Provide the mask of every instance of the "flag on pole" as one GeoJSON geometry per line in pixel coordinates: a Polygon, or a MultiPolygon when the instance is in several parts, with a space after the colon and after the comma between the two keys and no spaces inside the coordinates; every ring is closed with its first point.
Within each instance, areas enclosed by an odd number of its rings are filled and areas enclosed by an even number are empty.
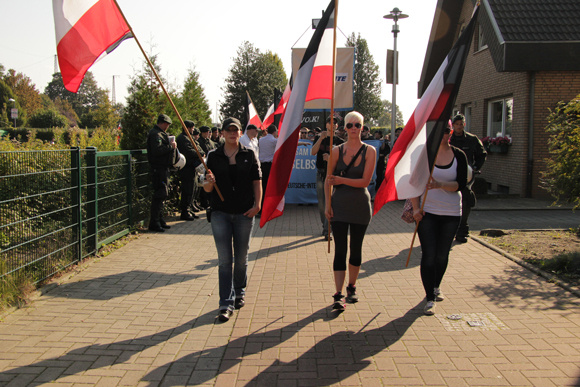
{"type": "Polygon", "coordinates": [[[248,125],[252,124],[256,126],[257,128],[261,128],[262,124],[262,122],[252,101],[250,97],[248,92],[246,90],[247,102],[247,109],[246,107],[247,115],[247,119],[246,130],[248,126],[248,125]]]}
{"type": "Polygon", "coordinates": [[[92,64],[114,50],[123,40],[132,37],[131,31],[113,0],[53,0],[53,9],[59,65],[65,88],[72,92],[77,92],[86,73],[92,64]]]}
{"type": "Polygon", "coordinates": [[[477,6],[468,25],[463,31],[435,75],[392,149],[385,172],[385,178],[375,197],[373,214],[377,213],[385,203],[395,200],[417,197],[423,193],[427,184],[444,131],[448,124],[461,82],[466,61],[470,47],[479,7],[477,6]]]}
{"type": "Polygon", "coordinates": [[[280,102],[282,95],[281,91],[280,91],[276,88],[274,88],[274,102],[269,108],[264,118],[262,125],[262,129],[265,130],[272,124],[275,122],[276,114],[275,115],[276,109],[280,103],[280,102]]]}
{"type": "MultiPolygon", "coordinates": [[[[305,101],[314,67],[320,49],[323,36],[326,29],[333,21],[335,6],[335,0],[331,0],[319,23],[309,44],[296,74],[292,74],[290,82],[284,94],[286,97],[288,91],[289,96],[283,117],[268,183],[265,194],[260,222],[261,228],[270,220],[282,215],[284,208],[284,195],[289,182],[298,142],[298,136],[301,125],[305,101]]],[[[332,43],[329,50],[333,49],[332,43]]],[[[332,74],[329,75],[332,81],[332,74]]]]}

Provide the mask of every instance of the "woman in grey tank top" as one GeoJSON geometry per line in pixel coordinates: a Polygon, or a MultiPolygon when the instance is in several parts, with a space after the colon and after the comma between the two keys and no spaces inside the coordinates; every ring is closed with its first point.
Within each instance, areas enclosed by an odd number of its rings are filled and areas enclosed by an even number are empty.
{"type": "Polygon", "coordinates": [[[336,292],[333,296],[334,300],[333,308],[337,310],[345,310],[345,301],[352,303],[357,302],[356,285],[362,259],[362,244],[366,230],[371,218],[371,210],[370,195],[367,189],[372,177],[375,166],[376,156],[375,148],[361,142],[361,134],[364,123],[364,117],[359,113],[354,111],[347,114],[344,121],[347,134],[347,141],[338,147],[333,148],[328,168],[325,190],[326,196],[326,209],[325,214],[330,223],[334,237],[335,253],[333,267],[336,292]],[[346,276],[346,263],[349,228],[350,230],[350,249],[348,284],[345,298],[342,292],[346,276]]]}

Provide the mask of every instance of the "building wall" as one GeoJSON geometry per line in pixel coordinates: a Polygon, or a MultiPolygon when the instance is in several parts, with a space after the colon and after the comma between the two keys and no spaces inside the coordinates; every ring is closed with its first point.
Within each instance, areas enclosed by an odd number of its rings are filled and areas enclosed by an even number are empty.
{"type": "Polygon", "coordinates": [[[568,102],[580,94],[580,71],[562,71],[560,72],[537,72],[535,76],[536,77],[534,105],[534,144],[533,148],[534,160],[534,170],[532,184],[532,197],[550,197],[546,190],[540,188],[540,182],[541,172],[545,170],[545,159],[549,157],[547,143],[549,137],[545,130],[548,123],[547,117],[560,101],[568,102]]]}
{"type": "Polygon", "coordinates": [[[529,109],[529,78],[527,73],[497,73],[488,49],[476,51],[476,46],[472,43],[471,52],[467,60],[462,82],[456,102],[456,108],[463,112],[465,105],[471,105],[471,122],[468,131],[477,135],[480,139],[488,135],[487,131],[488,117],[488,101],[500,98],[509,97],[513,98],[512,135],[512,144],[507,154],[488,153],[487,159],[482,169],[482,176],[489,184],[490,190],[525,196],[526,183],[527,137],[529,109]]]}

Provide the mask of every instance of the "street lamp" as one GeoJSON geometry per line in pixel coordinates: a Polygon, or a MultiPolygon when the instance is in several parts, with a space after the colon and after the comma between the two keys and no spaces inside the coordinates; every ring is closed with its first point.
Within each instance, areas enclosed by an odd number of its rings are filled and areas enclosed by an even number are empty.
{"type": "Polygon", "coordinates": [[[14,127],[16,130],[16,121],[17,115],[16,106],[15,104],[16,100],[10,97],[9,102],[13,102],[13,108],[11,112],[11,115],[14,120],[14,127]]]}
{"type": "Polygon", "coordinates": [[[392,19],[394,23],[392,30],[394,37],[393,64],[393,76],[392,99],[392,106],[391,129],[391,149],[393,145],[395,138],[396,116],[397,111],[396,104],[396,87],[398,80],[398,64],[397,41],[397,35],[400,31],[397,22],[399,19],[403,19],[409,17],[408,15],[401,13],[403,12],[396,7],[389,14],[384,16],[385,19],[392,19]]]}

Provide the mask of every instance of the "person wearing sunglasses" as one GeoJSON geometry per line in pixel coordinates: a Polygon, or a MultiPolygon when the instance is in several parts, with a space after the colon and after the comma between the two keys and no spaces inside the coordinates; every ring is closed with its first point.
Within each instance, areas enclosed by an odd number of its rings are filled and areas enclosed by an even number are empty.
{"type": "Polygon", "coordinates": [[[418,234],[420,241],[422,254],[420,269],[421,278],[426,295],[426,304],[423,311],[427,315],[435,314],[436,301],[443,301],[444,297],[440,289],[441,283],[448,264],[450,250],[460,222],[462,207],[462,196],[461,191],[467,185],[468,166],[467,157],[463,151],[449,144],[451,129],[447,126],[440,144],[432,174],[424,194],[411,200],[413,208],[413,216],[418,225],[418,234]],[[424,205],[421,211],[421,206],[424,201],[424,205]]]}
{"type": "Polygon", "coordinates": [[[261,208],[262,187],[261,182],[262,175],[260,166],[257,156],[252,149],[247,148],[240,143],[241,131],[241,125],[239,120],[235,118],[227,118],[222,125],[225,143],[207,154],[207,171],[203,189],[210,194],[211,206],[211,226],[218,256],[219,304],[219,311],[218,319],[224,322],[229,320],[234,310],[242,308],[245,303],[245,290],[247,283],[247,258],[250,242],[250,238],[254,223],[254,218],[261,208]],[[216,185],[223,196],[224,200],[219,197],[215,189],[216,185]]]}
{"type": "Polygon", "coordinates": [[[358,301],[358,296],[356,292],[356,283],[362,261],[362,243],[372,215],[371,204],[371,198],[367,188],[370,183],[375,168],[376,152],[375,148],[362,142],[361,134],[364,123],[364,117],[359,113],[354,111],[347,114],[344,119],[347,136],[346,142],[337,147],[332,149],[329,163],[325,189],[326,197],[326,217],[330,223],[334,238],[335,250],[333,269],[336,292],[333,296],[334,300],[333,310],[344,310],[345,302],[354,303],[358,301]],[[346,277],[346,262],[348,246],[348,235],[350,231],[350,253],[348,269],[348,284],[346,288],[346,299],[342,292],[346,277]]]}

